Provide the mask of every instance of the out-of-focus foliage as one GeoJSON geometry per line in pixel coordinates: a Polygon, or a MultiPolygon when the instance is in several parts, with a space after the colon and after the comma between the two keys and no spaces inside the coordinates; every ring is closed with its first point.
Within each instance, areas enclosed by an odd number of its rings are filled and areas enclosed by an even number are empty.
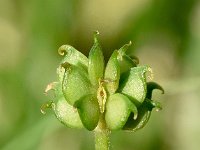
{"type": "MultiPolygon", "coordinates": [[[[40,112],[40,106],[45,102],[52,99],[43,95],[43,90],[49,82],[56,79],[55,70],[60,59],[57,53],[58,47],[64,44],[70,44],[87,55],[92,44],[91,36],[94,30],[99,30],[105,56],[107,60],[114,49],[118,49],[123,44],[131,40],[134,44],[128,52],[140,57],[141,64],[148,64],[153,67],[155,80],[162,84],[166,92],[162,102],[163,110],[159,113],[154,112],[148,125],[142,130],[133,134],[120,132],[113,133],[111,139],[112,144],[110,149],[119,150],[148,150],[152,149],[166,150],[170,149],[175,150],[186,150],[190,149],[195,150],[199,149],[200,131],[199,109],[200,103],[199,99],[200,83],[200,6],[200,2],[196,0],[128,0],[121,1],[119,0],[78,0],[61,0],[57,1],[53,0],[44,1],[38,0],[1,0],[0,3],[0,149],[5,150],[26,150],[30,149],[37,150],[59,150],[70,149],[75,150],[82,149],[94,149],[93,134],[84,130],[75,130],[66,128],[58,123],[51,112],[47,112],[45,117],[40,112]]],[[[155,99],[161,99],[160,95],[155,93],[155,99]]]]}

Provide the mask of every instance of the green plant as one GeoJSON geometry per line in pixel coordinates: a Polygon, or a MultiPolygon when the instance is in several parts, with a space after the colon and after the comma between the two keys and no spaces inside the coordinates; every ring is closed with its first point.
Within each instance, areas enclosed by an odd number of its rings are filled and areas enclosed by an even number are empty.
{"type": "Polygon", "coordinates": [[[65,55],[64,59],[61,62],[57,70],[59,81],[51,83],[47,86],[46,91],[47,92],[52,89],[54,90],[55,96],[53,101],[42,106],[42,112],[46,108],[51,107],[54,111],[57,118],[65,125],[72,128],[85,128],[90,131],[94,131],[95,135],[95,148],[99,150],[109,149],[109,136],[112,130],[122,130],[135,131],[145,126],[149,119],[151,112],[154,107],[158,109],[161,108],[159,103],[152,100],[152,91],[155,89],[159,89],[164,93],[163,87],[154,82],[146,82],[146,72],[150,72],[150,78],[152,73],[150,66],[138,66],[139,62],[138,58],[134,56],[127,56],[126,51],[131,44],[131,43],[125,45],[118,50],[115,50],[105,66],[104,57],[97,36],[99,32],[95,32],[94,37],[94,44],[90,51],[88,58],[71,46],[67,45],[61,46],[58,51],[60,55],[65,55]]]}

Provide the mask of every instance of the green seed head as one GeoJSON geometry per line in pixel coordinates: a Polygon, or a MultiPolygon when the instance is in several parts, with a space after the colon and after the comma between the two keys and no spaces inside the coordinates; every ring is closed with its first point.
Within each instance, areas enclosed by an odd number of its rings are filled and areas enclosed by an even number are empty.
{"type": "Polygon", "coordinates": [[[161,105],[152,99],[152,93],[154,89],[159,89],[164,93],[163,88],[158,84],[154,82],[147,82],[146,73],[150,72],[150,78],[152,78],[152,71],[150,67],[145,65],[143,66],[139,65],[139,59],[135,56],[130,56],[125,53],[132,43],[126,44],[119,49],[114,51],[107,63],[105,63],[103,53],[98,38],[98,32],[95,32],[94,37],[94,43],[90,51],[88,58],[73,47],[69,45],[63,45],[58,49],[58,53],[64,57],[57,69],[58,81],[52,83],[47,86],[46,92],[53,89],[55,95],[53,101],[42,106],[42,112],[45,112],[45,108],[52,108],[57,118],[65,125],[72,128],[85,128],[89,130],[93,130],[104,120],[103,126],[110,130],[123,130],[136,131],[145,126],[149,119],[153,108],[157,110],[161,110],[161,105]]]}

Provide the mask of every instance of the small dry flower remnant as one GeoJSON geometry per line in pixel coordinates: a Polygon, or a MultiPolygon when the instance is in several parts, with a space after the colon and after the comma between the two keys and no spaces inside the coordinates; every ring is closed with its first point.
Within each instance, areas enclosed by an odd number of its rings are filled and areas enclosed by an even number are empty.
{"type": "Polygon", "coordinates": [[[45,94],[50,90],[54,90],[54,99],[50,102],[47,103],[42,106],[42,112],[44,113],[46,108],[52,108],[59,121],[68,127],[75,128],[84,128],[90,131],[95,131],[95,145],[96,149],[104,150],[109,148],[109,136],[112,130],[119,130],[136,131],[144,127],[147,123],[150,117],[153,107],[157,110],[161,109],[160,103],[152,99],[152,93],[154,89],[161,90],[163,94],[164,92],[163,88],[158,84],[154,82],[147,82],[147,73],[148,71],[151,77],[152,69],[147,65],[139,65],[139,59],[135,56],[129,56],[126,52],[130,46],[131,42],[123,46],[118,50],[114,50],[108,62],[105,62],[102,50],[98,38],[98,32],[94,32],[94,43],[87,57],[70,45],[63,45],[58,49],[58,53],[64,57],[57,68],[58,81],[50,83],[45,90],[45,94]]]}

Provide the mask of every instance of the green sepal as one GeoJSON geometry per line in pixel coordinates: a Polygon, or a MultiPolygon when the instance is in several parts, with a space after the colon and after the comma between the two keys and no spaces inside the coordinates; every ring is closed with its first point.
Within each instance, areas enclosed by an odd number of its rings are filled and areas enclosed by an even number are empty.
{"type": "Polygon", "coordinates": [[[137,67],[131,68],[130,72],[126,73],[120,80],[120,86],[118,91],[119,91],[129,97],[137,106],[141,105],[144,100],[146,96],[146,89],[147,91],[146,82],[146,78],[145,74],[147,71],[151,71],[151,68],[147,66],[141,66],[137,67]]]}
{"type": "Polygon", "coordinates": [[[80,116],[82,122],[85,128],[91,131],[92,130],[94,130],[98,123],[100,114],[100,111],[97,99],[95,96],[90,94],[91,95],[87,95],[83,97],[79,100],[76,102],[74,106],[78,109],[78,112],[80,116]]]}
{"type": "Polygon", "coordinates": [[[83,54],[77,50],[73,47],[69,45],[63,45],[58,49],[58,53],[63,56],[64,56],[63,60],[61,61],[60,65],[57,69],[57,73],[59,77],[59,80],[62,82],[65,70],[64,69],[61,65],[65,63],[73,64],[74,65],[78,66],[86,71],[87,71],[88,65],[88,58],[83,54]]]}
{"type": "Polygon", "coordinates": [[[120,67],[120,73],[122,74],[128,71],[133,67],[136,67],[137,65],[137,61],[138,63],[137,58],[135,62],[135,59],[133,59],[126,54],[127,49],[130,47],[131,43],[131,42],[128,44],[126,44],[119,49],[118,52],[118,59],[120,67]]]}
{"type": "Polygon", "coordinates": [[[74,105],[75,102],[79,100],[79,99],[85,95],[91,94],[93,91],[92,86],[85,71],[81,70],[80,68],[76,66],[71,64],[68,64],[64,63],[66,64],[62,66],[65,67],[65,72],[62,83],[62,90],[65,98],[70,105],[74,105]]]}
{"type": "Polygon", "coordinates": [[[131,112],[133,112],[134,116],[132,116],[133,119],[137,119],[138,111],[137,112],[137,107],[130,101],[128,97],[124,96],[123,94],[117,93],[112,95],[108,98],[108,100],[106,106],[105,118],[106,122],[107,125],[110,130],[118,130],[122,128],[125,124],[127,121],[129,117],[131,112]]]}
{"type": "Polygon", "coordinates": [[[105,78],[106,84],[106,90],[107,90],[109,94],[113,94],[118,89],[120,76],[120,68],[119,63],[117,59],[118,55],[118,51],[116,49],[111,56],[109,60],[105,69],[104,80],[105,78]]]}
{"type": "Polygon", "coordinates": [[[133,131],[134,132],[144,127],[147,123],[148,122],[151,115],[151,111],[149,111],[147,104],[144,102],[138,109],[138,116],[136,120],[133,119],[133,114],[132,112],[128,119],[126,123],[123,128],[123,130],[133,131]]]}
{"type": "Polygon", "coordinates": [[[95,32],[94,39],[94,43],[89,53],[89,57],[87,58],[89,58],[88,71],[89,78],[92,84],[96,86],[97,87],[99,82],[100,81],[98,80],[103,78],[104,70],[104,58],[101,47],[98,41],[97,36],[98,32],[95,32]]]}
{"type": "Polygon", "coordinates": [[[146,98],[151,99],[152,97],[152,93],[154,89],[158,89],[162,91],[162,94],[164,94],[164,89],[158,84],[154,82],[147,82],[147,91],[146,98]]]}

